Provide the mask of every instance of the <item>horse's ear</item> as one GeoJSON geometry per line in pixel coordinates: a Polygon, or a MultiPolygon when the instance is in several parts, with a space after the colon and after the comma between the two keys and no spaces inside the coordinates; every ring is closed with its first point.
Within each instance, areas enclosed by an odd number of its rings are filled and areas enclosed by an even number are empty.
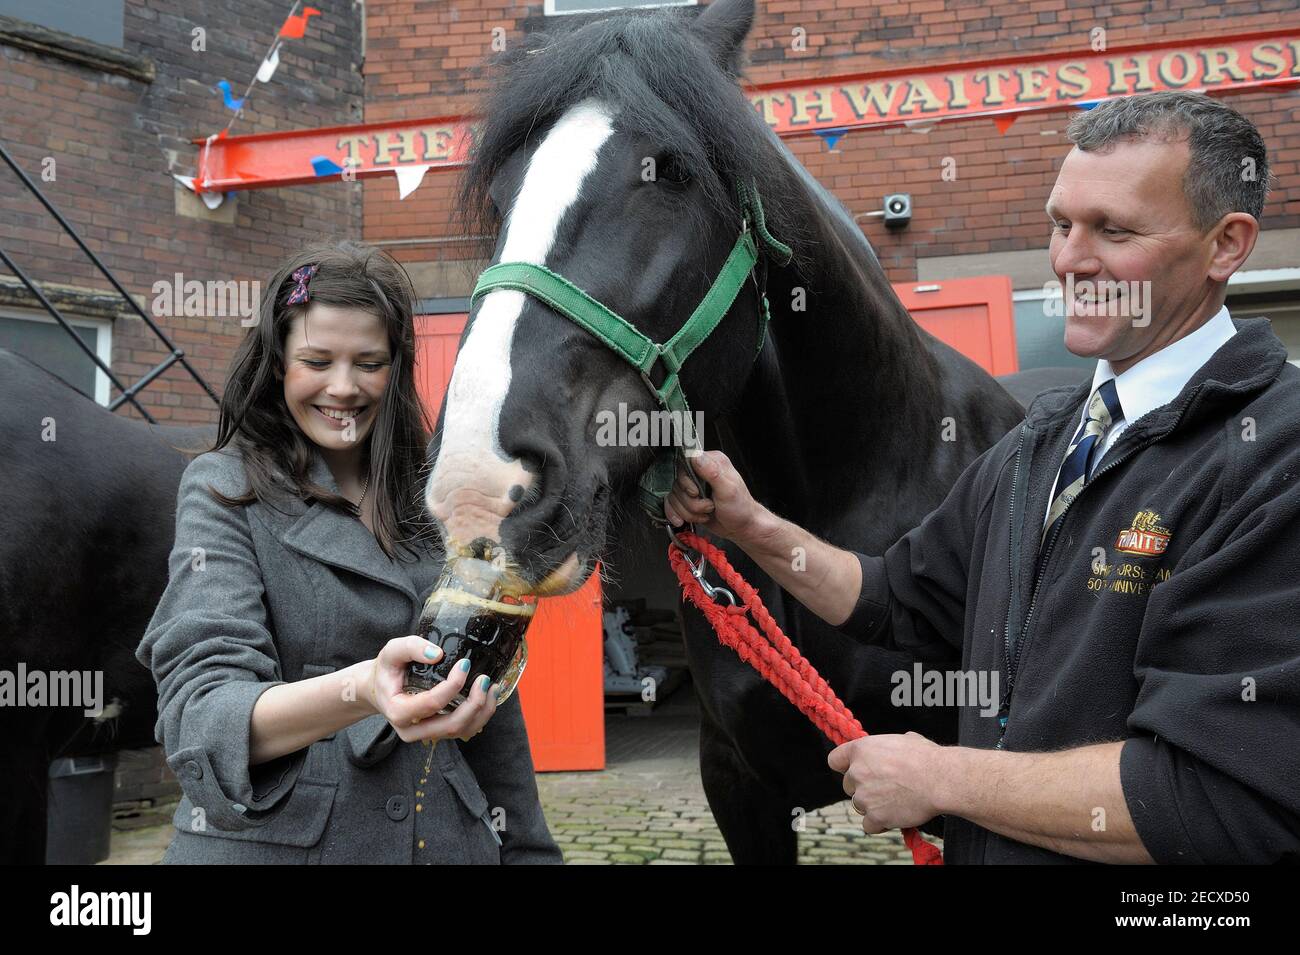
{"type": "Polygon", "coordinates": [[[744,42],[753,24],[755,9],[754,0],[714,0],[697,17],[692,27],[697,37],[703,41],[713,54],[714,60],[728,73],[739,74],[744,42]]]}

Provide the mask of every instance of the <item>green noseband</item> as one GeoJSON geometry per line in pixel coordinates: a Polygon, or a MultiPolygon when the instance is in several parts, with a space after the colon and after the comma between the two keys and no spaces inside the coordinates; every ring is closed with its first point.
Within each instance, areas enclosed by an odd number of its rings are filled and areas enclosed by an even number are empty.
{"type": "MultiPolygon", "coordinates": [[[[755,233],[777,265],[787,265],[793,251],[768,233],[756,187],[736,183],[743,217],[742,231],[710,289],[677,333],[662,344],[654,342],[621,316],[560,275],[540,265],[523,262],[497,263],[482,271],[471,294],[471,310],[476,299],[496,289],[511,289],[526,293],[582,327],[636,369],[660,406],[681,421],[681,446],[661,452],[640,480],[639,501],[654,521],[663,521],[663,504],[675,477],[675,452],[701,447],[679,376],[685,361],[715,330],[734,303],[741,288],[761,261],[755,233]]],[[[764,343],[770,312],[765,292],[765,277],[759,288],[760,310],[755,361],[764,343]]]]}

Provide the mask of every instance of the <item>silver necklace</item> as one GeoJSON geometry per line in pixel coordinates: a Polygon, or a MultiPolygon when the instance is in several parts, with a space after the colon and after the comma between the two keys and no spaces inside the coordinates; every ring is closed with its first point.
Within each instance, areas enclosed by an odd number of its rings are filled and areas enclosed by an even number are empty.
{"type": "Polygon", "coordinates": [[[366,479],[363,485],[363,491],[361,496],[356,505],[359,510],[364,501],[368,491],[369,477],[367,473],[366,479]]]}

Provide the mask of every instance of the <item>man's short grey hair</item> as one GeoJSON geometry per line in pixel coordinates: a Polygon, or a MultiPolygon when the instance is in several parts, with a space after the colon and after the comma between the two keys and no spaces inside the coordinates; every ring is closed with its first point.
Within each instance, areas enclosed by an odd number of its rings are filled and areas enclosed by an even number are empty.
{"type": "Polygon", "coordinates": [[[1195,226],[1205,233],[1230,212],[1246,212],[1260,221],[1270,182],[1266,148],[1255,124],[1234,109],[1206,94],[1181,91],[1165,91],[1113,99],[1075,116],[1068,125],[1067,138],[1082,151],[1106,151],[1118,143],[1147,140],[1188,142],[1190,157],[1183,185],[1195,226]]]}

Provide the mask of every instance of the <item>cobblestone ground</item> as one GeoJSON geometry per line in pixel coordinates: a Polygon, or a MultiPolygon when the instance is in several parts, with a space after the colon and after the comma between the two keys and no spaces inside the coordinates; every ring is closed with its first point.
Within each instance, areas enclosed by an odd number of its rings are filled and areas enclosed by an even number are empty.
{"type": "MultiPolygon", "coordinates": [[[[539,792],[548,823],[569,864],[728,864],[731,860],[705,799],[698,767],[698,724],[692,691],[687,685],[651,716],[608,716],[607,721],[607,769],[596,772],[543,773],[538,776],[539,792]]],[[[847,802],[806,814],[799,837],[799,861],[803,864],[912,864],[898,832],[866,837],[847,802]]],[[[172,804],[116,824],[108,864],[147,864],[159,862],[170,841],[172,804]]]]}
{"type": "MultiPolygon", "coordinates": [[[[539,775],[539,788],[550,829],[563,851],[567,864],[729,864],[731,860],[705,799],[696,765],[670,771],[635,768],[612,768],[600,773],[563,773],[539,775]]],[[[800,864],[911,864],[911,856],[897,833],[867,837],[846,803],[807,814],[799,838],[800,864]]]]}

